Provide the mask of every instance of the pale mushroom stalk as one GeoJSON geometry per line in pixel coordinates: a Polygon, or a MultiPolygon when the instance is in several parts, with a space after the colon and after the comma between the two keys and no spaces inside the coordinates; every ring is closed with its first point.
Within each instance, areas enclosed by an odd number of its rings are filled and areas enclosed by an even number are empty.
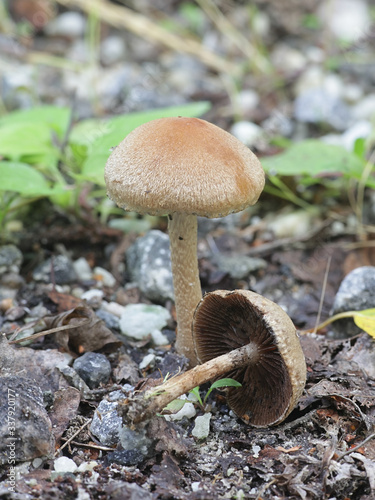
{"type": "Polygon", "coordinates": [[[202,297],[198,268],[197,251],[197,216],[175,213],[169,216],[168,230],[170,238],[171,258],[174,288],[175,302],[177,321],[177,335],[176,346],[177,352],[184,355],[189,359],[192,366],[196,366],[197,362],[193,344],[191,327],[193,315],[196,308],[202,297]]]}
{"type": "Polygon", "coordinates": [[[231,371],[256,361],[259,355],[259,352],[255,344],[250,343],[242,347],[213,359],[201,365],[196,366],[190,370],[182,374],[172,378],[160,386],[146,391],[143,399],[149,403],[146,409],[142,409],[133,419],[134,423],[138,423],[161,411],[171,402],[194,388],[223,375],[231,371]]]}

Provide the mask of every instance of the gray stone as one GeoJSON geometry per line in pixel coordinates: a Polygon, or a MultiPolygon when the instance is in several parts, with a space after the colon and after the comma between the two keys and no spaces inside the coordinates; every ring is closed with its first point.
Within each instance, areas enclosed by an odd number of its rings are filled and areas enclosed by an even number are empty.
{"type": "Polygon", "coordinates": [[[151,230],[144,236],[138,239],[126,252],[127,268],[132,280],[136,282],[144,296],[153,301],[163,303],[169,299],[174,299],[172,271],[171,266],[169,242],[169,236],[162,232],[157,230],[151,230]]]}
{"type": "Polygon", "coordinates": [[[0,464],[13,464],[52,454],[54,449],[54,441],[51,423],[43,403],[43,395],[41,390],[31,378],[9,375],[0,378],[0,434],[2,438],[0,442],[0,464]]]}
{"type": "Polygon", "coordinates": [[[141,455],[143,459],[149,455],[153,442],[152,440],[147,437],[145,429],[141,429],[133,430],[126,426],[123,426],[120,431],[119,436],[120,441],[122,448],[126,451],[137,451],[141,455]]]}
{"type": "Polygon", "coordinates": [[[317,124],[324,123],[328,124],[338,130],[345,130],[350,126],[352,119],[350,110],[339,96],[322,88],[314,88],[305,91],[298,95],[294,103],[294,114],[296,119],[301,122],[317,124]]]}
{"type": "Polygon", "coordinates": [[[7,273],[19,273],[21,265],[23,260],[23,256],[20,250],[14,245],[9,244],[0,247],[0,275],[7,273]]]}
{"type": "Polygon", "coordinates": [[[110,329],[119,329],[119,318],[113,314],[103,309],[100,309],[96,310],[96,315],[105,322],[106,326],[110,329]]]}
{"type": "Polygon", "coordinates": [[[96,410],[89,430],[96,436],[103,445],[109,446],[113,446],[117,444],[119,440],[119,435],[122,424],[122,419],[117,412],[118,402],[112,401],[102,400],[96,410]]]}
{"type": "Polygon", "coordinates": [[[249,275],[250,273],[266,267],[267,265],[266,261],[260,258],[251,257],[244,255],[235,255],[235,256],[219,254],[214,258],[214,262],[218,265],[219,269],[224,272],[229,274],[232,278],[237,279],[243,279],[249,275]]]}
{"type": "MultiPolygon", "coordinates": [[[[358,311],[375,307],[375,266],[363,266],[354,270],[347,275],[342,282],[336,295],[331,313],[333,315],[345,311],[358,311]]],[[[331,333],[336,338],[341,338],[350,337],[359,334],[362,330],[355,325],[353,319],[349,318],[336,321],[331,324],[331,333]]]]}
{"type": "Polygon", "coordinates": [[[87,352],[74,361],[73,367],[91,389],[98,387],[102,383],[104,384],[108,382],[111,372],[111,366],[106,356],[100,353],[91,352],[87,352]]]}
{"type": "Polygon", "coordinates": [[[72,261],[68,257],[64,255],[58,255],[52,259],[48,259],[37,267],[33,272],[33,280],[46,283],[52,282],[53,278],[55,283],[60,285],[64,284],[68,284],[74,282],[77,278],[72,261]],[[53,271],[54,277],[51,276],[51,271],[52,261],[53,263],[53,271]]]}

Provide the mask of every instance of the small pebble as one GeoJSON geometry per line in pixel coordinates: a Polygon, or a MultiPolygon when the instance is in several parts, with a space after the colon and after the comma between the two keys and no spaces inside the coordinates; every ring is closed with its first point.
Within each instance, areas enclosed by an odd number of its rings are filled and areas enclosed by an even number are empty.
{"type": "Polygon", "coordinates": [[[61,285],[68,284],[74,282],[77,278],[73,265],[72,261],[68,257],[64,255],[56,255],[53,259],[49,259],[44,262],[35,269],[32,274],[33,279],[36,281],[47,283],[54,281],[55,284],[61,285]],[[53,264],[53,278],[51,270],[52,262],[53,264]]]}
{"type": "Polygon", "coordinates": [[[331,0],[328,2],[322,2],[317,11],[318,16],[320,20],[334,35],[338,40],[349,42],[354,42],[364,36],[370,28],[371,17],[368,3],[362,0],[331,0]]]}
{"type": "Polygon", "coordinates": [[[253,148],[255,147],[260,150],[265,148],[267,144],[266,136],[262,128],[254,123],[246,121],[239,121],[232,126],[230,132],[238,139],[248,147],[253,148]]]}
{"type": "Polygon", "coordinates": [[[99,440],[104,445],[109,446],[113,446],[117,444],[119,440],[119,435],[122,424],[122,418],[117,414],[118,401],[112,402],[104,399],[99,404],[95,412],[90,426],[90,430],[99,440]]]}
{"type": "Polygon", "coordinates": [[[86,26],[86,20],[84,16],[78,12],[68,11],[51,20],[45,27],[45,32],[50,36],[59,36],[71,38],[78,38],[83,36],[85,32],[86,26]]]}
{"type": "Polygon", "coordinates": [[[167,336],[162,333],[161,331],[156,329],[151,332],[151,335],[152,341],[155,346],[159,346],[168,345],[170,342],[167,336]]]}
{"type": "Polygon", "coordinates": [[[142,340],[149,335],[155,330],[160,330],[166,326],[171,317],[169,311],[163,307],[158,305],[136,304],[130,304],[124,307],[125,309],[120,319],[120,326],[121,332],[125,335],[138,340],[142,340]]]}
{"type": "Polygon", "coordinates": [[[137,239],[135,243],[127,250],[126,254],[127,268],[131,279],[137,283],[143,295],[149,299],[158,303],[165,303],[166,300],[174,298],[173,285],[173,280],[171,266],[171,261],[168,235],[157,230],[152,230],[142,237],[137,239]]]}
{"type": "Polygon", "coordinates": [[[173,414],[168,415],[164,415],[164,418],[169,421],[177,421],[181,420],[185,417],[189,419],[195,416],[196,414],[196,410],[194,404],[189,402],[186,402],[182,408],[177,412],[173,414]]]}
{"type": "Polygon", "coordinates": [[[109,287],[114,287],[116,284],[116,280],[112,274],[108,271],[105,269],[101,267],[95,267],[94,269],[94,273],[93,277],[100,283],[104,286],[109,287]]]}
{"type": "Polygon", "coordinates": [[[121,317],[125,310],[125,306],[120,305],[116,302],[109,302],[103,301],[101,305],[101,308],[105,311],[119,318],[121,317]]]}
{"type": "Polygon", "coordinates": [[[77,470],[77,466],[75,462],[71,459],[67,457],[63,456],[58,458],[54,461],[54,469],[56,472],[63,473],[69,473],[67,472],[73,473],[77,470]]]}
{"type": "Polygon", "coordinates": [[[79,281],[88,281],[92,279],[92,271],[90,266],[88,262],[85,258],[81,257],[73,262],[73,267],[79,281]]]}
{"type": "Polygon", "coordinates": [[[152,443],[152,440],[147,437],[144,429],[140,428],[137,430],[133,430],[128,427],[124,425],[121,429],[119,437],[121,445],[124,450],[130,450],[134,451],[136,450],[145,457],[149,454],[152,443]]]}
{"type": "Polygon", "coordinates": [[[139,369],[142,370],[143,370],[153,365],[155,361],[155,357],[157,357],[153,354],[147,354],[142,360],[139,365],[139,369]]]}
{"type": "Polygon", "coordinates": [[[212,414],[208,412],[204,414],[204,415],[196,417],[195,421],[195,425],[192,431],[192,435],[198,439],[204,439],[208,437],[210,428],[210,421],[212,414]]]}
{"type": "Polygon", "coordinates": [[[80,298],[83,300],[85,300],[89,303],[93,302],[92,301],[96,303],[100,303],[102,298],[104,294],[102,290],[96,289],[91,289],[86,291],[82,294],[80,298]]]}
{"type": "Polygon", "coordinates": [[[126,53],[126,47],[124,39],[122,37],[114,35],[110,35],[103,40],[101,44],[100,50],[101,54],[101,60],[104,65],[108,66],[120,61],[125,57],[126,53]]]}
{"type": "Polygon", "coordinates": [[[81,378],[82,378],[91,389],[98,387],[101,384],[106,384],[110,378],[111,370],[111,365],[106,356],[100,353],[87,352],[74,361],[73,367],[81,378]]]}
{"type": "Polygon", "coordinates": [[[6,245],[0,246],[0,275],[7,273],[14,273],[18,274],[23,261],[23,256],[21,252],[15,245],[10,244],[6,245]]]}

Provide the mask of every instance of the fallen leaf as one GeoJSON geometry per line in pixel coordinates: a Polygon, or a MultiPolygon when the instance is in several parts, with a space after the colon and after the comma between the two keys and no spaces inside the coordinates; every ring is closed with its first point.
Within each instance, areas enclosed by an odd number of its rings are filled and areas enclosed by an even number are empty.
{"type": "Polygon", "coordinates": [[[359,311],[354,313],[353,317],[355,324],[360,328],[371,336],[375,338],[375,309],[373,308],[359,311]]]}
{"type": "Polygon", "coordinates": [[[58,306],[58,311],[59,313],[70,310],[76,307],[83,306],[85,305],[85,302],[78,298],[68,294],[60,293],[54,289],[48,293],[48,297],[58,306]]]}
{"type": "Polygon", "coordinates": [[[280,446],[279,446],[275,448],[277,449],[275,450],[282,451],[284,453],[291,453],[299,450],[300,448],[301,450],[301,446],[295,446],[289,449],[285,449],[284,447],[280,446]]]}
{"type": "Polygon", "coordinates": [[[55,333],[55,338],[58,344],[66,351],[74,355],[86,352],[99,351],[112,352],[119,348],[122,344],[112,332],[107,328],[102,320],[97,317],[92,309],[86,306],[80,306],[54,316],[44,318],[47,328],[54,328],[69,325],[73,328],[55,333]]]}

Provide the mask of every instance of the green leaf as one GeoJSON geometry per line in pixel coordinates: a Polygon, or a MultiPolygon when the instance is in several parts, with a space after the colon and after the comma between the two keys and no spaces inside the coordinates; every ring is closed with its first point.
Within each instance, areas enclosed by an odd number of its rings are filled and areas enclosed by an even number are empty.
{"type": "Polygon", "coordinates": [[[199,403],[202,407],[204,406],[200,395],[200,387],[198,386],[189,391],[189,393],[193,394],[196,398],[199,403]]]}
{"type": "MultiPolygon", "coordinates": [[[[142,124],[157,118],[179,116],[192,117],[201,115],[208,110],[210,106],[208,102],[199,102],[166,108],[128,114],[116,117],[106,122],[98,122],[95,138],[95,128],[93,123],[89,124],[86,129],[82,128],[79,132],[79,140],[83,141],[89,149],[88,156],[83,166],[82,174],[85,179],[94,182],[99,185],[105,185],[104,178],[104,170],[105,164],[110,154],[111,148],[116,146],[133,130],[142,124]],[[82,138],[85,132],[89,134],[86,138],[82,138]]],[[[73,139],[78,140],[76,135],[72,134],[73,139]]]]}
{"type": "Polygon", "coordinates": [[[169,403],[164,409],[168,410],[174,413],[176,413],[182,409],[184,405],[188,402],[187,400],[177,399],[169,403]]]}
{"type": "Polygon", "coordinates": [[[11,160],[21,160],[22,158],[34,156],[34,161],[44,157],[52,158],[56,158],[58,154],[51,141],[51,131],[47,124],[40,123],[8,123],[0,128],[0,156],[4,157],[11,160]]]}
{"type": "Polygon", "coordinates": [[[356,325],[371,336],[375,338],[375,309],[368,309],[360,311],[354,313],[353,318],[356,325]]]}
{"type": "Polygon", "coordinates": [[[230,378],[224,378],[219,380],[218,380],[213,383],[210,388],[210,390],[223,387],[240,387],[243,385],[242,384],[235,380],[230,378]]]}
{"type": "Polygon", "coordinates": [[[345,176],[360,178],[364,167],[364,164],[358,156],[349,152],[341,146],[327,144],[319,140],[313,139],[309,139],[293,144],[290,148],[278,155],[262,158],[262,164],[267,172],[272,175],[281,175],[285,176],[306,175],[311,177],[339,173],[345,176]]]}
{"type": "Polygon", "coordinates": [[[229,378],[224,378],[216,381],[212,384],[206,395],[204,399],[205,403],[213,389],[215,389],[223,387],[239,387],[243,386],[237,381],[233,379],[229,378]]]}
{"type": "Polygon", "coordinates": [[[42,174],[29,165],[19,162],[14,162],[0,161],[0,191],[14,191],[26,196],[46,196],[64,191],[64,187],[51,188],[42,174]]]}
{"type": "Polygon", "coordinates": [[[45,125],[50,129],[54,130],[60,139],[63,138],[67,130],[70,120],[71,112],[69,108],[65,108],[54,106],[38,106],[27,110],[18,110],[0,117],[0,127],[12,124],[23,124],[21,125],[30,124],[34,125],[40,123],[45,125]]]}

